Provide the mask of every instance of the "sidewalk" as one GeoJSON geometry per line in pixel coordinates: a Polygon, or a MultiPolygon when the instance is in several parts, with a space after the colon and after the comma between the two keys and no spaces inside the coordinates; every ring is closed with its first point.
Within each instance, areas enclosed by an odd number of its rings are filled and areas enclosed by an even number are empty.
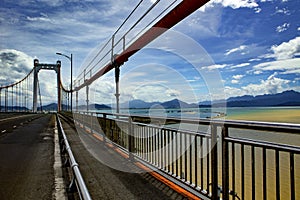
{"type": "Polygon", "coordinates": [[[107,161],[119,163],[120,166],[128,167],[137,167],[133,165],[127,166],[131,164],[123,157],[110,148],[105,146],[101,141],[90,135],[85,133],[78,133],[68,124],[62,121],[65,133],[71,146],[72,151],[79,165],[80,170],[90,194],[93,199],[126,199],[130,200],[135,199],[186,199],[181,195],[153,177],[148,173],[144,172],[138,173],[130,173],[116,170],[107,166],[94,157],[84,146],[80,137],[85,137],[84,141],[89,147],[95,149],[94,153],[99,153],[106,156],[101,157],[107,161]]]}

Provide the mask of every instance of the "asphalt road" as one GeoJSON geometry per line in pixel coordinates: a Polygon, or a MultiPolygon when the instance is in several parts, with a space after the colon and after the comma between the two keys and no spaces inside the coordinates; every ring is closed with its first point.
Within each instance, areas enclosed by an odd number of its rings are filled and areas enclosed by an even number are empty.
{"type": "Polygon", "coordinates": [[[23,126],[27,124],[33,120],[38,118],[42,116],[41,114],[20,113],[0,113],[0,137],[7,134],[11,132],[15,129],[23,126]]]}
{"type": "Polygon", "coordinates": [[[120,199],[124,200],[129,199],[131,200],[136,199],[186,199],[181,195],[153,177],[148,173],[140,169],[140,173],[132,173],[116,170],[106,165],[99,161],[94,154],[103,154],[102,158],[107,162],[114,162],[125,168],[135,168],[136,166],[131,163],[120,155],[89,134],[75,131],[74,126],[70,126],[69,124],[62,121],[64,129],[70,144],[72,150],[80,169],[92,199],[120,199]],[[84,146],[80,137],[85,137],[84,141],[88,147],[84,146]],[[92,153],[89,152],[93,149],[92,153]]]}
{"type": "Polygon", "coordinates": [[[53,160],[54,144],[54,130],[53,132],[55,116],[50,114],[47,115],[39,114],[28,115],[12,119],[4,118],[5,120],[0,121],[0,127],[2,131],[7,130],[5,133],[0,136],[0,199],[11,200],[28,199],[52,199],[54,184],[53,160]]]}

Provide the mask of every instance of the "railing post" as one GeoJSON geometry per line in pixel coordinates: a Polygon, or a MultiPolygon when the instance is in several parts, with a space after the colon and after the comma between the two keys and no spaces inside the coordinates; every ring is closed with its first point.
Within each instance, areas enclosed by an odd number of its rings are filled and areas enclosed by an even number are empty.
{"type": "Polygon", "coordinates": [[[101,128],[103,132],[103,137],[107,136],[106,135],[106,120],[107,116],[104,112],[102,115],[103,117],[103,121],[102,125],[103,125],[101,128]]]}
{"type": "Polygon", "coordinates": [[[0,113],[2,110],[1,100],[2,94],[2,88],[0,88],[0,113]]]}
{"type": "Polygon", "coordinates": [[[90,126],[91,134],[93,134],[93,112],[91,112],[90,115],[90,126]]]}
{"type": "MultiPolygon", "coordinates": [[[[229,199],[229,155],[228,144],[225,140],[226,137],[228,137],[228,127],[224,125],[222,128],[221,140],[222,148],[222,190],[222,199],[227,200],[229,199]]],[[[233,143],[232,145],[234,145],[233,143]]],[[[232,153],[234,153],[233,151],[232,153]]]]}
{"type": "Polygon", "coordinates": [[[212,200],[218,200],[219,198],[218,178],[218,157],[217,138],[217,126],[213,124],[211,124],[211,162],[211,173],[212,181],[211,179],[212,185],[212,200]]]}
{"type": "Polygon", "coordinates": [[[13,90],[14,92],[13,87],[15,86],[12,86],[11,97],[11,104],[12,102],[11,110],[13,113],[14,109],[14,103],[13,98],[14,100],[13,95],[13,90]]]}
{"type": "Polygon", "coordinates": [[[8,112],[8,86],[5,91],[5,107],[4,111],[7,112],[8,112]]]}
{"type": "Polygon", "coordinates": [[[128,147],[129,155],[130,159],[133,159],[134,158],[132,154],[133,152],[134,154],[134,130],[131,117],[129,115],[128,120],[128,147]]]}
{"type": "MultiPolygon", "coordinates": [[[[113,64],[115,68],[115,78],[116,94],[115,92],[116,100],[116,113],[119,114],[120,112],[120,107],[119,103],[120,99],[119,84],[120,74],[120,65],[115,62],[115,61],[114,59],[113,64]]],[[[117,120],[119,117],[119,115],[117,115],[117,120]]]]}
{"type": "MultiPolygon", "coordinates": [[[[34,72],[33,87],[33,112],[37,112],[37,95],[38,79],[38,70],[36,65],[35,64],[34,72]]],[[[60,93],[59,89],[58,90],[60,93]]],[[[59,110],[58,111],[59,113],[59,110]]]]}
{"type": "Polygon", "coordinates": [[[87,85],[86,88],[86,101],[87,109],[86,109],[88,113],[89,111],[89,85],[87,85]]]}
{"type": "Polygon", "coordinates": [[[57,61],[56,68],[57,68],[56,73],[57,71],[57,102],[58,100],[57,105],[57,111],[60,112],[62,107],[61,102],[61,86],[62,88],[61,83],[61,61],[57,61]]]}
{"type": "Polygon", "coordinates": [[[76,91],[76,112],[78,112],[78,91],[76,91]]]}

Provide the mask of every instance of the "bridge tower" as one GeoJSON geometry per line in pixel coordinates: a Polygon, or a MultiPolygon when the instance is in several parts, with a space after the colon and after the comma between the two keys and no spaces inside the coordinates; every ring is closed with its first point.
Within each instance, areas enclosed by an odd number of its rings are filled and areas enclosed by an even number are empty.
{"type": "Polygon", "coordinates": [[[61,110],[61,71],[60,73],[61,65],[61,61],[58,60],[56,64],[45,64],[39,63],[39,61],[38,59],[34,59],[34,71],[33,90],[33,112],[37,112],[37,104],[38,92],[37,88],[38,84],[38,74],[41,69],[49,70],[53,70],[56,71],[57,75],[57,97],[58,95],[57,104],[57,111],[60,112],[61,110]]]}

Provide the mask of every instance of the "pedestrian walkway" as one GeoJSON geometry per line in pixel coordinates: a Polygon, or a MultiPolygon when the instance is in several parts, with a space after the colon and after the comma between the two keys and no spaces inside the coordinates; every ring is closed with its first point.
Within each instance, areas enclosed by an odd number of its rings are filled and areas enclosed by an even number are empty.
{"type": "Polygon", "coordinates": [[[140,173],[132,173],[120,171],[106,166],[93,156],[91,154],[83,144],[79,136],[85,135],[85,142],[89,142],[88,146],[91,147],[96,148],[98,153],[101,153],[106,155],[103,159],[111,159],[111,162],[116,162],[127,168],[137,168],[137,166],[130,162],[111,148],[106,146],[101,141],[94,137],[85,133],[79,133],[71,126],[62,120],[64,130],[72,149],[74,155],[79,166],[81,172],[90,194],[93,199],[167,199],[185,199],[185,197],[175,191],[146,172],[139,168],[140,173]]]}

